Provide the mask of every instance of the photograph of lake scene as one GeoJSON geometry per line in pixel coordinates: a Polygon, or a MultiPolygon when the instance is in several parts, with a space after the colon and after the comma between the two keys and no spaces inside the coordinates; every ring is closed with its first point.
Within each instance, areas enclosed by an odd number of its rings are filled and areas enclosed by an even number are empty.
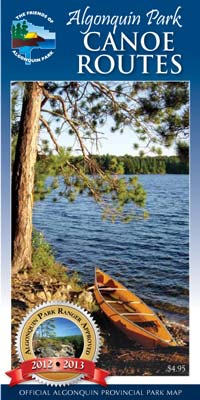
{"type": "MultiPolygon", "coordinates": [[[[12,306],[13,319],[12,328],[13,341],[12,358],[14,368],[18,365],[14,344],[16,333],[24,315],[35,306],[46,301],[72,301],[90,312],[100,328],[103,347],[97,365],[107,370],[113,375],[156,375],[189,375],[189,83],[185,82],[83,82],[14,82],[11,87],[12,103],[12,306]]],[[[61,326],[62,322],[53,320],[34,334],[35,353],[37,357],[66,352],[79,357],[83,346],[81,332],[61,335],[57,325],[61,326]]]]}
{"type": "Polygon", "coordinates": [[[48,357],[80,357],[82,353],[83,349],[83,336],[81,331],[77,325],[71,321],[64,318],[55,317],[57,318],[50,318],[39,325],[34,334],[33,339],[33,347],[34,353],[37,358],[48,357]]]}

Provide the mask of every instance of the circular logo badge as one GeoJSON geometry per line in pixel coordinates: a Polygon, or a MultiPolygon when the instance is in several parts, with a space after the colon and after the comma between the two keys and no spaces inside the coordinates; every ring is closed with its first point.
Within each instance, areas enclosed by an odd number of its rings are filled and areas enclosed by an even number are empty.
{"type": "Polygon", "coordinates": [[[100,348],[100,340],[99,329],[90,314],[80,307],[68,302],[52,302],[45,303],[33,309],[25,318],[21,324],[17,335],[16,346],[18,356],[20,361],[24,364],[31,364],[31,372],[32,378],[42,383],[53,385],[61,385],[70,384],[76,382],[85,376],[98,357],[100,348]]]}
{"type": "Polygon", "coordinates": [[[25,11],[17,15],[12,22],[11,29],[11,45],[13,55],[24,62],[26,66],[35,63],[42,62],[49,59],[53,55],[56,48],[56,35],[53,28],[54,20],[47,14],[38,10],[33,11],[25,11]]]}

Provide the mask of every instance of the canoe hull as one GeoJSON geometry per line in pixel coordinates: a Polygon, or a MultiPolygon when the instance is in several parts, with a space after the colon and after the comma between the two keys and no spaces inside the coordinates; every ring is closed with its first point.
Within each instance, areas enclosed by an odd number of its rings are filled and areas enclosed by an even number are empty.
{"type": "MultiPolygon", "coordinates": [[[[158,346],[175,346],[177,345],[168,331],[153,311],[135,295],[127,290],[123,285],[113,279],[102,271],[98,269],[96,271],[95,287],[94,291],[95,297],[101,309],[117,328],[121,331],[130,339],[139,343],[146,348],[154,348],[158,346]],[[137,305],[143,312],[147,319],[154,319],[159,327],[159,336],[154,332],[155,328],[149,328],[149,330],[143,329],[135,323],[129,320],[128,312],[127,315],[121,315],[115,310],[116,303],[123,304],[122,302],[137,305]],[[114,299],[117,297],[120,301],[106,301],[105,294],[110,293],[116,292],[114,299]],[[104,289],[100,289],[103,285],[104,289]],[[124,300],[128,298],[128,302],[124,300]]],[[[134,319],[134,314],[140,316],[138,311],[134,307],[133,317],[134,319]]]]}

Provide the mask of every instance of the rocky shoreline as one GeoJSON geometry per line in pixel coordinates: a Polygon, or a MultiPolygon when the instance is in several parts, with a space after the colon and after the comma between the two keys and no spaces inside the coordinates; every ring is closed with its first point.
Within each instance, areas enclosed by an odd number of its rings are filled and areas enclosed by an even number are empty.
{"type": "Polygon", "coordinates": [[[12,287],[12,367],[15,368],[19,365],[14,345],[18,328],[24,317],[31,309],[40,304],[47,301],[72,301],[80,305],[92,313],[93,317],[96,321],[100,328],[102,340],[101,354],[98,361],[98,366],[107,370],[113,375],[135,375],[146,376],[161,375],[169,376],[174,375],[178,376],[183,375],[188,375],[189,371],[189,356],[188,333],[186,329],[180,324],[165,321],[168,328],[178,343],[177,347],[158,348],[150,350],[145,350],[138,344],[128,339],[125,335],[115,328],[112,324],[98,308],[94,299],[91,288],[81,287],[73,288],[69,283],[58,281],[54,278],[39,276],[30,281],[28,276],[17,276],[13,278],[12,287]]]}

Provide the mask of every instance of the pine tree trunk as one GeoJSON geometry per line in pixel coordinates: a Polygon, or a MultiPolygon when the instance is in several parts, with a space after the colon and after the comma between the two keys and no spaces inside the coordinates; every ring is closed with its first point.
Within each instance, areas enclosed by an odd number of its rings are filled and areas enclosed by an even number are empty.
{"type": "Polygon", "coordinates": [[[42,84],[37,82],[27,82],[25,86],[19,132],[15,160],[13,168],[12,185],[12,272],[16,273],[25,268],[31,265],[32,249],[32,218],[33,200],[34,178],[35,165],[37,154],[37,145],[39,130],[39,122],[42,94],[42,84]]]}

